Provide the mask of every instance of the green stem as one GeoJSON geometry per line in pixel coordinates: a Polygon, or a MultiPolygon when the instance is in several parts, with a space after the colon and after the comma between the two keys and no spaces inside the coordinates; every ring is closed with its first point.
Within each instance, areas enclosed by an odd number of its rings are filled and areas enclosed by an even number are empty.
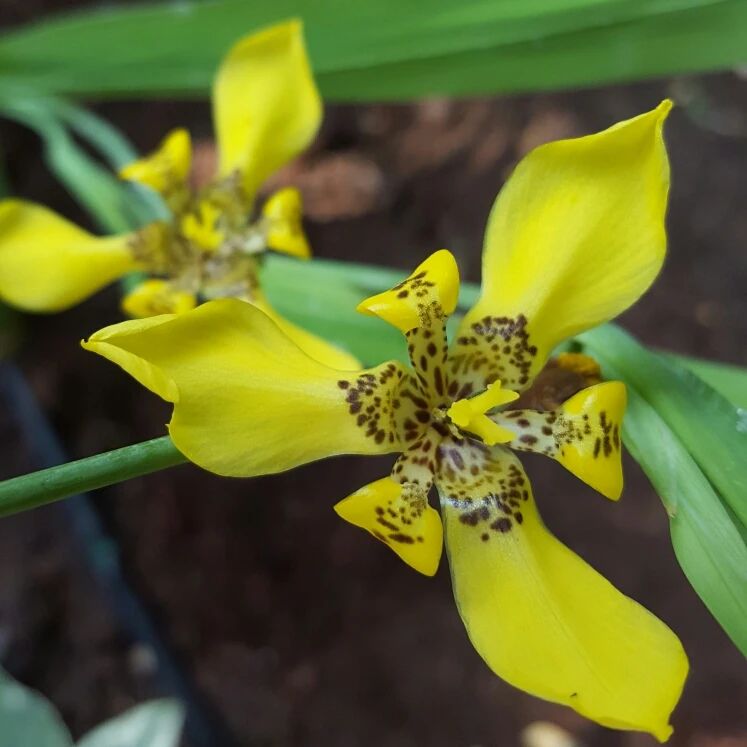
{"type": "Polygon", "coordinates": [[[0,517],[38,507],[80,493],[96,489],[183,463],[188,460],[178,451],[169,437],[165,436],[35,472],[0,482],[0,517]]]}

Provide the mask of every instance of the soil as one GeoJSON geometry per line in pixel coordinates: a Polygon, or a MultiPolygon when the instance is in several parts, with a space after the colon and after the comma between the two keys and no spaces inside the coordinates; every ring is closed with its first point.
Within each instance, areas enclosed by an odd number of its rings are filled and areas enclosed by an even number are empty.
{"type": "MultiPolygon", "coordinates": [[[[455,609],[445,562],[434,580],[412,573],[387,549],[338,519],[331,505],[363,484],[387,473],[392,459],[337,458],[278,476],[228,481],[186,465],[96,493],[96,504],[119,546],[125,570],[200,690],[241,745],[381,746],[517,745],[524,726],[547,719],[566,728],[588,747],[636,747],[656,744],[649,736],[604,730],[565,709],[524,695],[494,677],[471,648],[455,609]]],[[[620,321],[647,344],[746,365],[747,194],[747,108],[744,81],[728,73],[694,78],[568,93],[412,104],[328,107],[323,132],[311,153],[277,177],[302,186],[309,210],[308,231],[317,256],[411,267],[441,245],[454,250],[465,278],[478,281],[482,233],[492,199],[519,156],[544,140],[592,132],[653,106],[672,93],[684,104],[671,117],[666,133],[673,167],[669,256],[664,272],[648,295],[620,321]]],[[[0,521],[0,655],[6,668],[53,699],[76,734],[159,691],[149,652],[126,636],[85,567],[64,511],[55,506],[0,521]]],[[[607,502],[552,463],[525,459],[545,520],[555,533],[620,588],[672,625],[691,657],[691,674],[674,720],[674,747],[736,747],[747,744],[747,671],[743,659],[692,591],[675,560],[661,503],[634,461],[626,459],[626,492],[618,505],[607,502]]],[[[115,288],[68,312],[50,317],[25,317],[16,359],[72,456],[82,456],[163,434],[169,409],[113,366],[79,350],[76,340],[119,318],[115,288]]],[[[209,105],[161,102],[108,104],[97,108],[147,151],[171,125],[187,124],[210,160],[209,105]]],[[[29,132],[3,122],[1,135],[13,190],[85,223],[85,217],[44,168],[39,144],[29,132]]],[[[0,411],[2,477],[21,473],[34,465],[12,422],[0,411]]]]}

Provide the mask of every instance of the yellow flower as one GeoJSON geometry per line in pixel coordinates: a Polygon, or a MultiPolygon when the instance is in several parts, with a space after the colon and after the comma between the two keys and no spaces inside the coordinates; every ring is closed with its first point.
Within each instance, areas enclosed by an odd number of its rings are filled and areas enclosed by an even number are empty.
{"type": "Polygon", "coordinates": [[[39,312],[59,311],[76,304],[119,277],[139,269],[160,278],[147,280],[122,301],[124,310],[129,316],[144,317],[166,312],[178,313],[195,307],[198,298],[235,297],[252,302],[275,319],[293,339],[311,355],[341,368],[356,368],[357,360],[276,315],[262,294],[258,283],[258,255],[268,248],[306,259],[311,253],[301,225],[302,206],[299,191],[285,187],[269,198],[256,218],[252,215],[257,189],[268,176],[297,155],[313,140],[321,120],[321,101],[312,76],[304,44],[301,22],[293,20],[244,37],[230,50],[221,65],[213,85],[213,108],[219,157],[218,170],[212,182],[199,190],[190,187],[191,144],[188,132],[180,128],[167,135],[154,153],[123,168],[120,177],[143,184],[161,195],[173,217],[131,233],[103,238],[95,237],[42,206],[14,199],[0,202],[0,298],[22,309],[39,312]]]}
{"type": "MultiPolygon", "coordinates": [[[[337,514],[374,535],[422,574],[435,574],[445,539],[457,605],[473,645],[495,673],[526,692],[564,704],[607,727],[648,731],[663,742],[670,734],[669,716],[679,698],[689,665],[681,644],[667,626],[619,591],[552,535],[543,525],[517,451],[533,451],[549,456],[610,499],[618,499],[622,488],[620,430],[626,396],[622,382],[580,384],[558,403],[533,410],[532,385],[560,341],[621,314],[651,285],[663,262],[666,240],[664,222],[670,173],[661,128],[671,105],[667,100],[656,109],[595,135],[541,146],[521,162],[495,202],[486,231],[482,293],[449,345],[444,324],[456,306],[460,280],[455,260],[446,249],[434,253],[398,286],[364,301],[358,308],[400,328],[407,341],[411,368],[392,361],[367,370],[345,373],[310,359],[256,308],[229,300],[211,302],[187,314],[121,323],[97,332],[83,345],[116,363],[175,407],[169,429],[176,446],[195,463],[220,475],[251,476],[277,472],[330,455],[399,453],[390,475],[367,485],[336,505],[337,514]],[[428,494],[434,484],[440,497],[440,513],[428,505],[428,494]]],[[[593,361],[570,355],[554,364],[584,382],[599,376],[593,361]]]]}

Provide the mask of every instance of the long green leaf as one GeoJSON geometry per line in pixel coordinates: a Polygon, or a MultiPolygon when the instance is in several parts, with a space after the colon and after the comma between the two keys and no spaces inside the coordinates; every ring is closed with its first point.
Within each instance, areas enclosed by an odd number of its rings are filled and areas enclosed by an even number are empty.
{"type": "Polygon", "coordinates": [[[296,14],[304,19],[314,67],[324,94],[331,99],[404,98],[436,93],[455,94],[524,90],[583,85],[685,71],[721,68],[743,63],[747,29],[747,5],[741,0],[531,0],[520,3],[510,0],[469,0],[456,4],[450,0],[382,0],[364,5],[343,0],[278,0],[272,4],[230,0],[197,3],[193,0],[97,10],[43,22],[0,36],[0,81],[7,86],[25,86],[47,91],[93,95],[163,94],[205,94],[221,55],[239,35],[296,14]]]}
{"type": "Polygon", "coordinates": [[[100,725],[87,734],[77,743],[76,747],[177,747],[180,740],[184,719],[184,710],[176,701],[163,699],[151,701],[134,707],[119,716],[100,725]]]}
{"type": "Polygon", "coordinates": [[[690,370],[735,405],[747,411],[747,368],[724,363],[671,354],[666,354],[669,358],[690,370]]]}
{"type": "Polygon", "coordinates": [[[25,745],[36,747],[72,747],[72,739],[59,714],[52,704],[40,694],[22,685],[5,672],[0,669],[0,747],[18,747],[25,745]]]}

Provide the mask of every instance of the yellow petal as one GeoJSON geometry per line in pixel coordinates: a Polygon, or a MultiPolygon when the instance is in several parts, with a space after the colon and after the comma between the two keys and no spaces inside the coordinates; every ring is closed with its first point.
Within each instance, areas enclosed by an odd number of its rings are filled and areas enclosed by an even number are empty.
{"type": "Polygon", "coordinates": [[[590,136],[541,145],[522,160],[496,199],[488,222],[483,257],[483,280],[481,297],[463,321],[459,333],[464,355],[478,348],[490,359],[488,337],[499,349],[508,348],[500,363],[504,370],[492,370],[487,364],[474,374],[484,382],[491,373],[511,389],[526,389],[558,342],[614,317],[634,303],[649,287],[661,268],[666,249],[665,215],[669,185],[669,166],[661,129],[672,104],[666,100],[654,110],[590,136]]]}
{"type": "Polygon", "coordinates": [[[377,316],[393,325],[404,333],[418,327],[429,326],[435,322],[439,323],[455,310],[459,291],[459,273],[457,264],[451,252],[445,249],[434,252],[403,281],[391,289],[368,298],[358,305],[357,310],[366,315],[377,316]],[[435,306],[439,312],[434,316],[431,311],[435,306]]]}
{"type": "Polygon", "coordinates": [[[116,279],[139,267],[130,248],[136,234],[107,237],[97,237],[81,229],[42,206],[14,199],[0,202],[0,298],[12,305],[29,311],[50,312],[63,310],[83,300],[116,279]]]}
{"type": "Polygon", "coordinates": [[[617,500],[622,493],[623,483],[620,431],[627,401],[625,384],[614,381],[599,384],[583,390],[565,402],[562,407],[560,421],[567,430],[560,439],[558,461],[572,473],[610,499],[617,500]]]}
{"type": "Polygon", "coordinates": [[[439,250],[431,255],[413,271],[411,275],[391,289],[366,299],[358,305],[357,310],[364,314],[377,316],[396,327],[405,334],[408,345],[408,353],[414,370],[413,383],[423,399],[427,401],[424,407],[428,410],[446,404],[449,395],[456,393],[458,386],[456,381],[450,379],[447,373],[447,361],[446,320],[456,307],[459,289],[459,271],[453,256],[448,250],[439,250]]]}
{"type": "Polygon", "coordinates": [[[437,511],[427,505],[427,497],[423,489],[416,485],[403,485],[389,477],[368,484],[334,506],[335,510],[341,518],[367,531],[389,547],[410,566],[424,575],[433,576],[437,570],[443,546],[443,531],[440,517],[437,511]]]}
{"type": "Polygon", "coordinates": [[[436,478],[441,498],[447,550],[457,604],[472,644],[495,673],[513,685],[536,696],[568,706],[600,724],[614,728],[649,732],[664,742],[672,732],[668,719],[680,696],[689,665],[679,640],[665,624],[618,590],[548,532],[537,513],[528,480],[518,460],[502,446],[484,455],[463,453],[456,462],[447,454],[455,448],[454,443],[446,448],[444,461],[458,477],[470,477],[469,467],[478,466],[480,476],[462,488],[468,497],[459,495],[460,480],[436,478]]]}
{"type": "Polygon", "coordinates": [[[265,178],[303,151],[312,141],[320,124],[322,112],[321,101],[313,79],[305,47],[301,21],[294,20],[279,24],[244,37],[230,51],[220,67],[213,88],[213,112],[219,151],[219,177],[228,177],[238,171],[247,197],[251,199],[265,178]]]}
{"type": "Polygon", "coordinates": [[[302,199],[300,193],[297,189],[288,187],[275,192],[264,204],[262,214],[266,227],[266,242],[271,249],[304,259],[311,257],[311,251],[306,237],[304,233],[301,220],[302,210],[302,199]]]}
{"type": "Polygon", "coordinates": [[[272,320],[251,304],[231,298],[206,303],[185,314],[124,322],[94,333],[82,346],[117,363],[141,383],[176,406],[168,429],[177,447],[194,463],[221,475],[248,476],[277,472],[334,454],[378,454],[401,449],[393,418],[392,396],[405,369],[394,361],[365,371],[342,372],[312,360],[284,335],[272,320]]]}
{"type": "Polygon", "coordinates": [[[495,423],[514,432],[510,444],[512,449],[541,453],[556,460],[572,473],[611,500],[617,500],[622,493],[623,481],[620,432],[626,405],[626,389],[622,382],[613,381],[587,387],[570,398],[557,410],[546,412],[527,410],[508,410],[493,416],[495,423]]]}
{"type": "Polygon", "coordinates": [[[122,301],[122,309],[129,316],[133,318],[142,318],[165,314],[180,314],[195,308],[197,300],[194,294],[183,290],[178,290],[168,281],[156,279],[150,279],[141,283],[126,295],[122,301]]]}
{"type": "Polygon", "coordinates": [[[119,173],[120,177],[125,180],[134,181],[147,186],[163,195],[167,196],[184,188],[191,168],[191,142],[189,134],[185,129],[179,128],[170,132],[162,141],[156,150],[150,154],[122,168],[119,173]]]}
{"type": "Polygon", "coordinates": [[[294,324],[282,316],[272,307],[259,289],[254,289],[251,303],[272,319],[285,335],[289,338],[311,358],[332,368],[347,371],[360,370],[361,364],[357,358],[343,349],[304,329],[294,324]]]}
{"type": "Polygon", "coordinates": [[[176,403],[180,397],[176,383],[168,372],[144,357],[131,353],[128,343],[130,339],[135,343],[152,329],[159,328],[176,319],[177,315],[165,314],[138,319],[135,319],[109,326],[97,332],[88,339],[80,342],[83,348],[96,353],[118,365],[141,384],[168,402],[176,403]]]}

